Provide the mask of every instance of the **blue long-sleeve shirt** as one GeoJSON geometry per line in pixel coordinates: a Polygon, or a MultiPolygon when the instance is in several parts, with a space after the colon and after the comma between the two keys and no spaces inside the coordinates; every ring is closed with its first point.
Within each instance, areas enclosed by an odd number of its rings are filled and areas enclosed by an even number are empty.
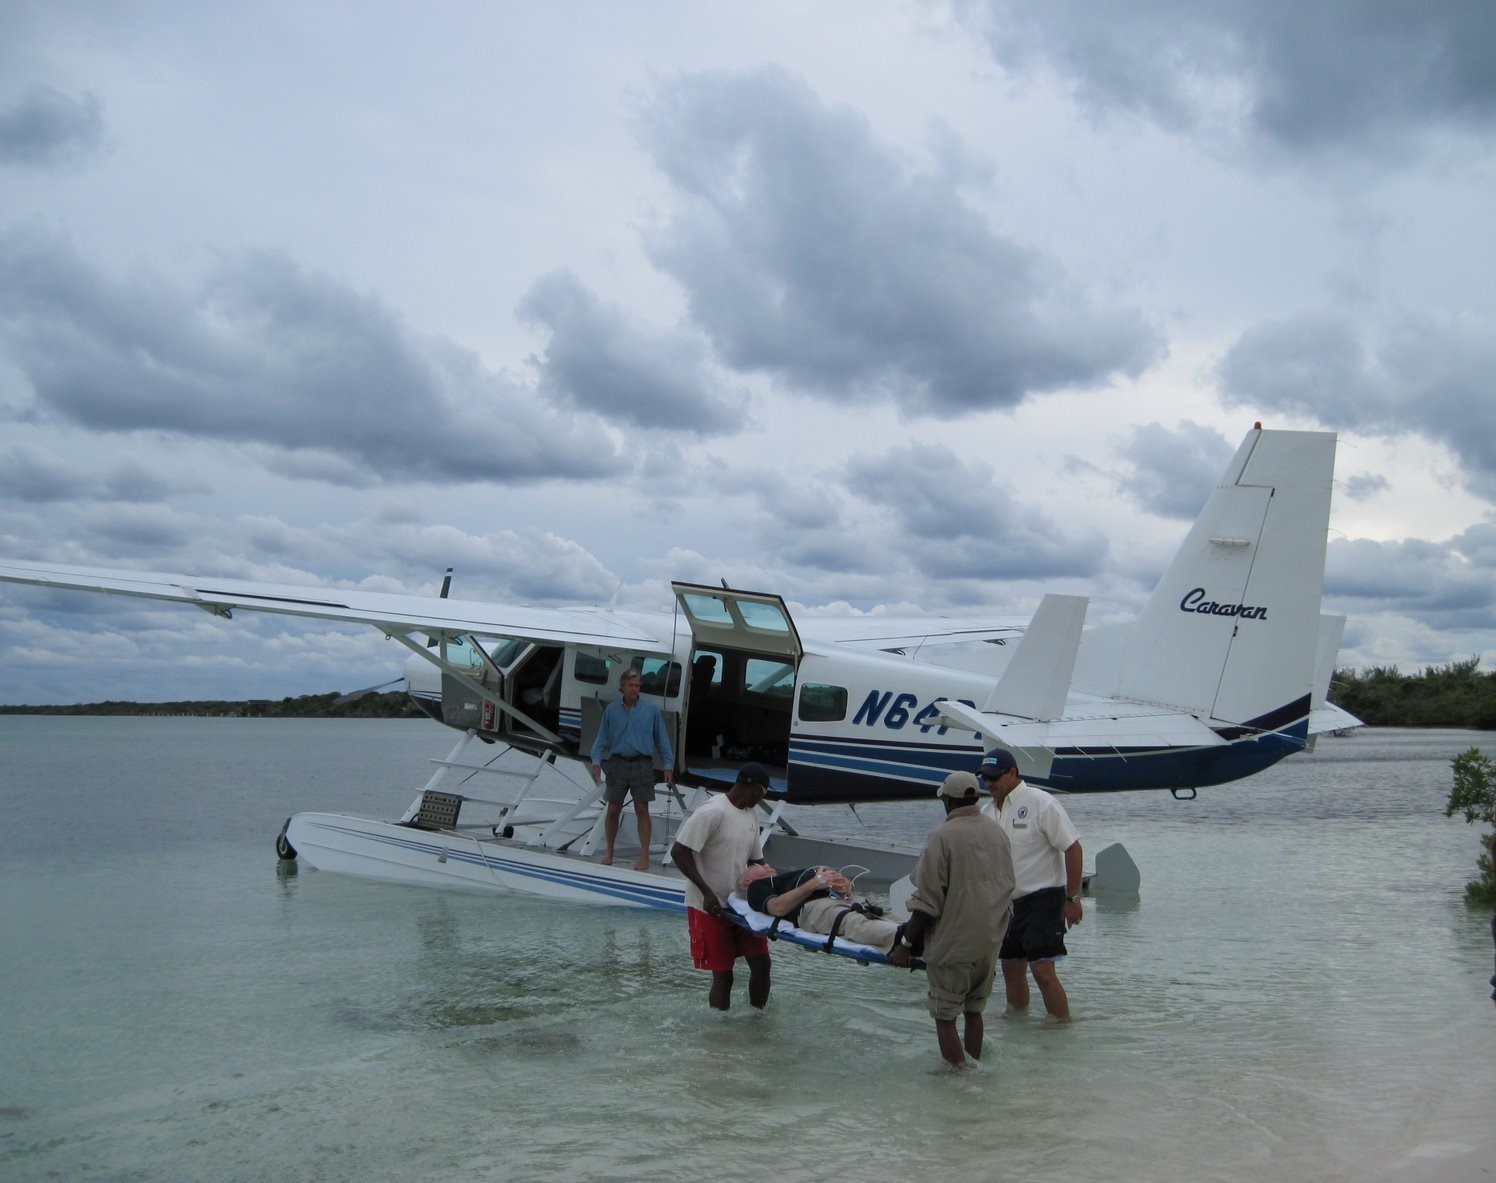
{"type": "Polygon", "coordinates": [[[673,752],[662,713],[656,705],[640,698],[630,710],[619,699],[605,707],[591,753],[592,764],[601,765],[605,755],[633,756],[657,754],[664,769],[673,769],[673,752]]]}

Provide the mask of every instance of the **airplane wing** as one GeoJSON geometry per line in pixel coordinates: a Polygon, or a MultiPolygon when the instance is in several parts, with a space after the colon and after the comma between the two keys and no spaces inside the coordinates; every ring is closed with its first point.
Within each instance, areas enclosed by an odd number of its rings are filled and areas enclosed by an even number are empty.
{"type": "Polygon", "coordinates": [[[0,559],[0,581],[129,596],[191,604],[225,618],[238,609],[373,626],[391,635],[413,631],[515,637],[551,642],[609,647],[623,645],[639,651],[668,653],[671,637],[658,635],[639,618],[599,608],[548,609],[345,589],[264,583],[188,575],[49,565],[0,559]]]}

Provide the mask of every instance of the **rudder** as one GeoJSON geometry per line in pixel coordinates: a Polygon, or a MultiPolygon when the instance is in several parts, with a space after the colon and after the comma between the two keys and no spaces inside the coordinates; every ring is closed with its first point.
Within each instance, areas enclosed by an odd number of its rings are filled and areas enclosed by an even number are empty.
{"type": "Polygon", "coordinates": [[[1179,708],[1212,720],[1267,730],[1293,729],[1307,718],[1314,681],[1336,435],[1322,432],[1268,431],[1258,428],[1248,434],[1128,636],[1122,654],[1115,693],[1124,698],[1179,708]]]}

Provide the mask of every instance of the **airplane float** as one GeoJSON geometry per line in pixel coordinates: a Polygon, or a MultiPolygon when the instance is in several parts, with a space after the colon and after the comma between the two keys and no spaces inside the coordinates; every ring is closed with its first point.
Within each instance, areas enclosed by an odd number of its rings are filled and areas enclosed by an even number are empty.
{"type": "Polygon", "coordinates": [[[1334,433],[1262,430],[1249,432],[1139,617],[1128,624],[1085,630],[1086,597],[1050,594],[1029,622],[794,616],[777,594],[675,582],[672,610],[652,614],[597,607],[545,608],[0,560],[0,581],[180,602],[223,616],[254,611],[373,626],[408,648],[408,692],[429,715],[463,734],[406,811],[393,819],[302,812],[288,819],[277,840],[277,852],[318,868],[421,885],[535,894],[618,905],[681,909],[684,881],[666,857],[681,821],[750,759],[770,766],[775,778],[761,820],[768,859],[782,867],[822,864],[865,868],[869,881],[891,884],[912,867],[915,848],[811,839],[785,818],[786,806],[927,799],[950,770],[973,769],[987,748],[1011,749],[1026,780],[1065,794],[1161,788],[1182,796],[1251,775],[1357,721],[1325,699],[1345,619],[1320,614],[1335,447],[1334,433]],[[618,695],[618,674],[635,668],[675,737],[675,786],[657,796],[651,869],[633,870],[638,841],[626,810],[613,866],[599,864],[604,814],[586,765],[603,708],[618,695]]]}

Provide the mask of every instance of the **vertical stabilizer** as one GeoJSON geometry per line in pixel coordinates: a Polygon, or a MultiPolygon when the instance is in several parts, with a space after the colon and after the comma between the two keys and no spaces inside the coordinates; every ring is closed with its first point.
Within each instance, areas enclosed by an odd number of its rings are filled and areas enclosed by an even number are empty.
{"type": "Polygon", "coordinates": [[[1319,653],[1320,612],[1335,446],[1335,433],[1254,430],[1249,433],[1138,620],[1127,631],[1115,690],[1120,697],[1183,709],[1213,720],[1271,730],[1290,727],[1307,717],[1319,653]]]}
{"type": "Polygon", "coordinates": [[[1088,602],[1085,596],[1047,594],[1043,600],[983,710],[1036,720],[1056,720],[1064,713],[1088,602]]]}

